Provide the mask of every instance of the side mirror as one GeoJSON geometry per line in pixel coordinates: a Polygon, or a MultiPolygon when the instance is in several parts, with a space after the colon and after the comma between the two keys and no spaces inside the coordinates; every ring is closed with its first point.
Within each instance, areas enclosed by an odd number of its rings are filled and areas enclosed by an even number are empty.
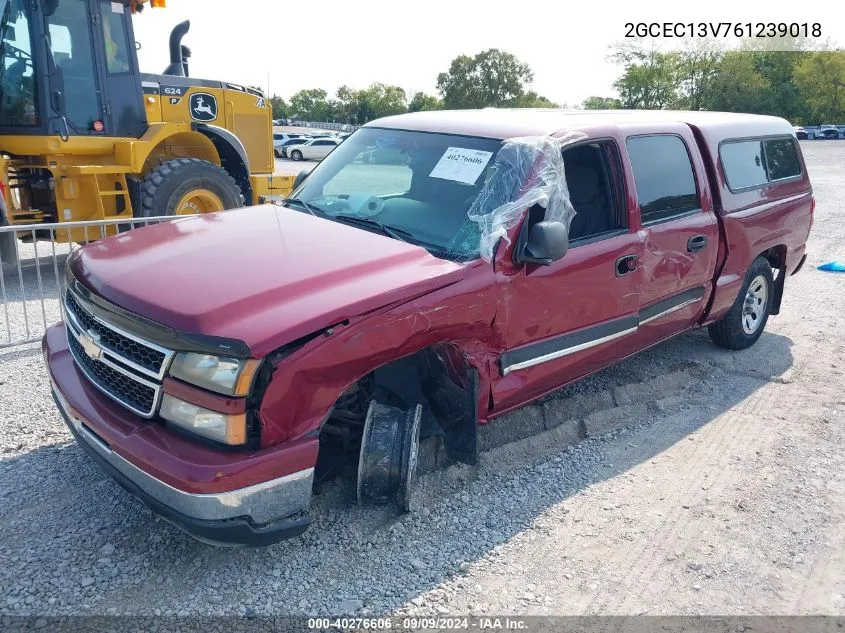
{"type": "Polygon", "coordinates": [[[297,189],[300,185],[310,173],[308,170],[301,170],[295,179],[294,184],[293,190],[297,189]]]}
{"type": "Polygon", "coordinates": [[[529,229],[529,233],[519,256],[520,263],[531,263],[541,265],[548,265],[564,257],[568,249],[568,229],[564,223],[555,221],[542,221],[536,223],[529,229]]]}

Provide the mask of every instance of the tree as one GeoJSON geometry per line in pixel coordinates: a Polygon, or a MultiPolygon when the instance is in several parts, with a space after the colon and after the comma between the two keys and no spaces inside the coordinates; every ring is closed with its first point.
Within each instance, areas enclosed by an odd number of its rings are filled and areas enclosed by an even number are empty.
{"type": "Polygon", "coordinates": [[[796,67],[808,53],[792,50],[770,50],[768,51],[754,51],[747,53],[752,58],[756,70],[768,83],[770,87],[761,105],[760,112],[783,117],[792,120],[801,117],[802,113],[806,108],[793,77],[796,67]]]}
{"type": "Polygon", "coordinates": [[[720,44],[711,40],[697,40],[693,45],[689,45],[677,54],[675,63],[676,75],[679,82],[680,94],[676,107],[692,110],[702,110],[705,106],[705,102],[711,92],[712,85],[718,75],[720,66],[724,53],[720,44]]]}
{"type": "Polygon", "coordinates": [[[707,110],[734,112],[761,113],[765,111],[765,103],[771,88],[769,81],[757,71],[753,58],[747,52],[731,51],[725,54],[719,65],[717,74],[713,78],[702,100],[702,106],[707,110]]]}
{"type": "Polygon", "coordinates": [[[678,101],[679,70],[677,53],[664,53],[653,49],[647,49],[638,44],[620,46],[610,58],[623,66],[623,74],[613,85],[619,93],[622,106],[627,109],[659,109],[673,107],[678,101]]]}
{"type": "Polygon", "coordinates": [[[287,118],[288,114],[288,105],[282,97],[275,95],[270,99],[270,103],[272,111],[272,119],[278,119],[287,118]]]}
{"type": "Polygon", "coordinates": [[[525,86],[533,81],[533,74],[529,66],[510,53],[495,48],[481,52],[472,57],[462,55],[453,60],[448,71],[439,74],[437,80],[437,88],[443,100],[444,106],[451,109],[480,108],[491,106],[504,106],[514,102],[525,95],[525,86]]]}
{"type": "Polygon", "coordinates": [[[408,108],[406,93],[401,87],[375,82],[365,89],[355,92],[355,118],[358,125],[382,117],[407,112],[408,108]]]}
{"type": "Polygon", "coordinates": [[[410,102],[407,111],[412,112],[436,110],[442,109],[443,105],[441,101],[435,96],[426,94],[422,92],[416,92],[410,102]]]}
{"type": "Polygon", "coordinates": [[[559,104],[554,103],[545,97],[538,95],[535,91],[530,91],[523,95],[513,100],[507,105],[518,108],[560,108],[559,104]]]}
{"type": "Polygon", "coordinates": [[[813,122],[817,123],[836,122],[845,119],[845,51],[820,51],[807,54],[794,69],[794,79],[800,95],[806,105],[806,114],[798,120],[806,123],[813,122]]]}
{"type": "Polygon", "coordinates": [[[590,96],[582,102],[582,108],[589,110],[599,110],[618,109],[622,108],[622,104],[619,98],[609,97],[590,96]]]}
{"type": "Polygon", "coordinates": [[[327,92],[322,89],[307,89],[299,91],[292,96],[290,102],[290,109],[292,116],[310,121],[323,121],[327,119],[329,109],[329,105],[327,101],[327,92]]]}
{"type": "Polygon", "coordinates": [[[331,108],[331,112],[334,121],[346,123],[356,123],[357,101],[357,92],[344,84],[336,91],[336,98],[330,102],[331,108]]]}

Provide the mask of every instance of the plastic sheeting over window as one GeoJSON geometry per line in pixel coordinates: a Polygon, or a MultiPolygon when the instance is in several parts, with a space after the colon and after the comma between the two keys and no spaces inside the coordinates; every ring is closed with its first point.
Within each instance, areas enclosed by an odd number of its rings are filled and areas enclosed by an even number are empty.
{"type": "Polygon", "coordinates": [[[488,178],[480,193],[468,210],[469,219],[480,227],[480,256],[487,262],[492,261],[497,242],[502,239],[509,243],[508,230],[517,224],[525,210],[537,204],[546,209],[545,220],[562,222],[568,227],[576,213],[570,201],[562,153],[564,147],[585,138],[586,134],[579,132],[571,132],[562,137],[518,137],[507,140],[497,154],[493,164],[488,171],[488,178]]]}

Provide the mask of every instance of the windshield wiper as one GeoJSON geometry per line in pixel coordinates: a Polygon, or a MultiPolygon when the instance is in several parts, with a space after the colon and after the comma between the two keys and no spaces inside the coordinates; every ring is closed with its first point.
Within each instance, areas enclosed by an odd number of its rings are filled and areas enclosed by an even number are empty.
{"type": "Polygon", "coordinates": [[[316,217],[321,217],[322,214],[318,214],[311,205],[302,200],[298,198],[287,198],[282,202],[287,203],[292,203],[301,205],[302,207],[312,215],[316,217]]]}
{"type": "Polygon", "coordinates": [[[332,217],[341,221],[359,225],[363,227],[370,227],[378,229],[383,234],[394,239],[405,242],[409,239],[414,240],[414,235],[407,231],[389,226],[370,218],[364,218],[357,216],[345,214],[340,214],[332,217]]]}

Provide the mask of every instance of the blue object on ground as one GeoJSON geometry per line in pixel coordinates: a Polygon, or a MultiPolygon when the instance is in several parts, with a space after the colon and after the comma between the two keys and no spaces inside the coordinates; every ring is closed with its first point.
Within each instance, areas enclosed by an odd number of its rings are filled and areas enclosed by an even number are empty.
{"type": "Polygon", "coordinates": [[[818,265],[818,269],[823,271],[840,272],[845,272],[845,261],[832,261],[834,262],[829,262],[819,266],[818,265]]]}

